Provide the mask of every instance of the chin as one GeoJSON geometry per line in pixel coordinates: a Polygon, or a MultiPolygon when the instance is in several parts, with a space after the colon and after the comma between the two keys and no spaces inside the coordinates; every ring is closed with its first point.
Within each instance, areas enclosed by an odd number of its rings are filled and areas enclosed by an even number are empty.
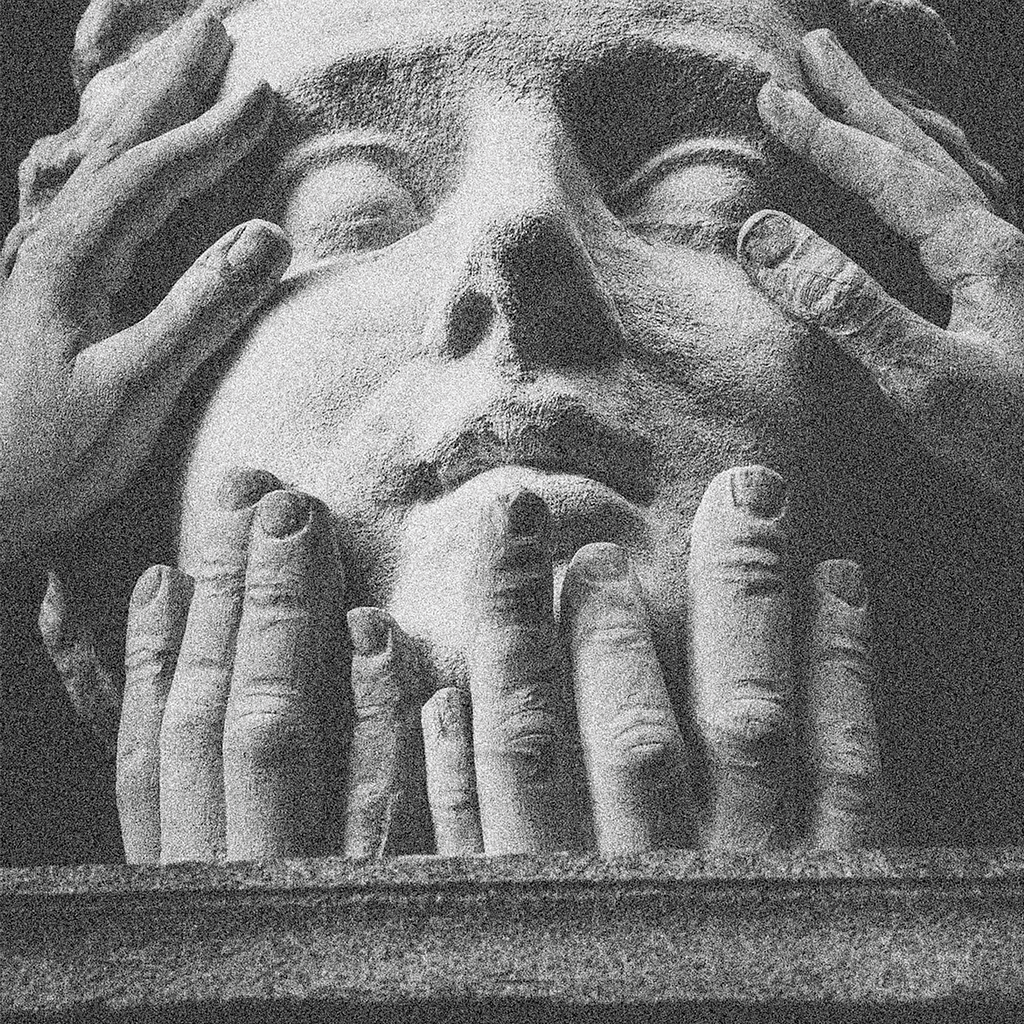
{"type": "Polygon", "coordinates": [[[656,645],[668,670],[675,665],[685,610],[685,558],[689,517],[682,509],[673,523],[630,501],[610,487],[589,477],[526,466],[503,466],[486,469],[433,500],[415,504],[404,517],[397,558],[384,605],[425,655],[428,690],[443,685],[468,685],[463,654],[467,629],[464,596],[480,521],[492,499],[522,486],[542,497],[551,514],[554,584],[552,598],[556,618],[565,571],[575,552],[588,543],[615,542],[629,553],[649,606],[656,645]]]}

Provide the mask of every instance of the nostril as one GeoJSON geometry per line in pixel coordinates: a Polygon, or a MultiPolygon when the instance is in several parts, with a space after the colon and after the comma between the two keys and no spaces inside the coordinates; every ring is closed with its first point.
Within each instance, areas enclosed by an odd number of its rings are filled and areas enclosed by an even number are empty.
{"type": "Polygon", "coordinates": [[[455,301],[452,306],[448,324],[448,344],[453,355],[462,356],[474,349],[480,342],[495,316],[494,304],[490,298],[476,290],[469,290],[462,293],[455,301]]]}

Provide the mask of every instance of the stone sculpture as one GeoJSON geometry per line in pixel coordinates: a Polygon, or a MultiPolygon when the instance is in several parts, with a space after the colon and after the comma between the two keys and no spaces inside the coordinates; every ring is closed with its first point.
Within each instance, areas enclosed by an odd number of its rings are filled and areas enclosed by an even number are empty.
{"type": "MultiPolygon", "coordinates": [[[[82,116],[70,131],[36,145],[23,174],[23,217],[5,247],[2,507],[6,558],[37,554],[108,510],[150,524],[136,545],[95,549],[131,581],[165,548],[175,562],[144,571],[130,600],[116,792],[128,860],[149,862],[437,847],[441,853],[546,851],[591,846],[608,853],[690,844],[760,848],[798,843],[843,846],[906,838],[891,819],[902,800],[926,817],[883,757],[910,714],[875,677],[862,561],[874,592],[890,584],[859,501],[880,463],[931,465],[1017,517],[1024,489],[1019,459],[1024,248],[996,172],[975,156],[939,102],[955,54],[936,14],[917,2],[826,3],[786,0],[641,4],[602,0],[566,5],[507,0],[460,4],[254,0],[201,6],[94,0],[77,37],[82,116]]],[[[899,613],[880,627],[882,649],[913,628],[899,613]]]]}

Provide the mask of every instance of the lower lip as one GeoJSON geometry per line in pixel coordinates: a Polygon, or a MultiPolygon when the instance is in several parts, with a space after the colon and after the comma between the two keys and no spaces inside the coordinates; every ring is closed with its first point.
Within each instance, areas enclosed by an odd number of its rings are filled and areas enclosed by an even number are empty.
{"type": "Polygon", "coordinates": [[[455,491],[473,491],[479,497],[523,487],[541,496],[551,513],[553,531],[554,557],[556,562],[568,562],[579,548],[593,542],[612,542],[634,552],[650,547],[649,525],[638,508],[613,489],[588,477],[519,466],[503,466],[477,474],[459,486],[455,491]]]}

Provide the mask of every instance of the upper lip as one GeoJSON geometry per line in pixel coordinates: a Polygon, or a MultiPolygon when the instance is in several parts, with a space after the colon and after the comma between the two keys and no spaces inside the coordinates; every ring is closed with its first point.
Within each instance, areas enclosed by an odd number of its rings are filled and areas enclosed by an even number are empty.
{"type": "Polygon", "coordinates": [[[537,401],[497,401],[444,434],[414,465],[409,479],[422,498],[424,491],[435,495],[455,489],[477,474],[500,466],[520,466],[587,477],[613,489],[629,501],[647,505],[653,498],[656,485],[655,461],[650,436],[632,427],[607,422],[574,398],[559,396],[537,401]]]}

